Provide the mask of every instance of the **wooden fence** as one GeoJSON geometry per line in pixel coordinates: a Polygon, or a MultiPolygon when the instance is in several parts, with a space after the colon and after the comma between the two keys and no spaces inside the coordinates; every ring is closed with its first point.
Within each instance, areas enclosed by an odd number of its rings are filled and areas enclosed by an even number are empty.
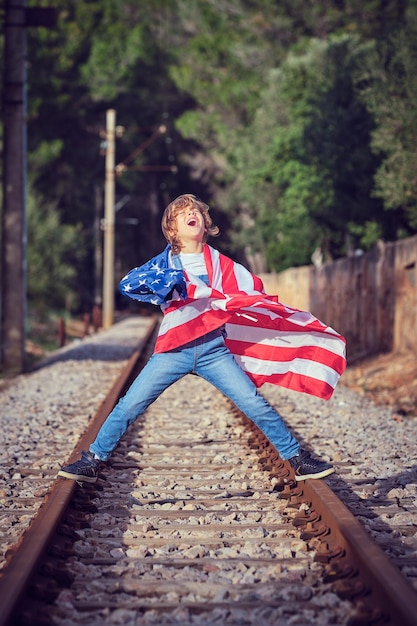
{"type": "Polygon", "coordinates": [[[325,264],[321,267],[309,266],[289,269],[279,274],[261,274],[267,293],[278,295],[281,301],[296,308],[311,311],[314,315],[346,337],[349,362],[380,353],[417,350],[417,236],[392,243],[379,242],[371,252],[325,264]]]}

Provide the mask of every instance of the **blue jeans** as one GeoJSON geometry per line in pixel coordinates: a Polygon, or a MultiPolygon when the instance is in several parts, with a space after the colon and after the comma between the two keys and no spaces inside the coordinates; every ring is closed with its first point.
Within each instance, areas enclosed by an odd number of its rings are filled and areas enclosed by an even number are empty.
{"type": "Polygon", "coordinates": [[[278,451],[283,460],[290,458],[298,453],[299,447],[297,440],[293,437],[276,411],[258,392],[256,387],[236,362],[232,354],[225,345],[222,330],[216,330],[177,349],[163,353],[153,354],[146,365],[107,418],[90,448],[91,452],[97,455],[103,461],[108,459],[111,453],[131,423],[174,382],[191,373],[197,374],[212,384],[225,395],[249,418],[256,424],[278,451]]]}

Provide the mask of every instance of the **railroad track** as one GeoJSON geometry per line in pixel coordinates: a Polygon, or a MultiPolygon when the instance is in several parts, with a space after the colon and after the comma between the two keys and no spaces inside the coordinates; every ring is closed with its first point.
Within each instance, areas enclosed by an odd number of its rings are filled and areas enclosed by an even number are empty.
{"type": "MultiPolygon", "coordinates": [[[[413,625],[417,624],[417,595],[399,571],[332,491],[332,480],[295,482],[287,465],[258,430],[224,398],[202,380],[190,375],[165,392],[135,424],[131,426],[94,485],[81,485],[62,479],[57,479],[0,578],[0,626],[58,624],[160,624],[266,624],[347,624],[354,626],[370,624],[413,625]]],[[[148,347],[136,352],[75,450],[74,457],[91,442],[110,409],[151,350],[152,332],[148,333],[148,347]]]]}

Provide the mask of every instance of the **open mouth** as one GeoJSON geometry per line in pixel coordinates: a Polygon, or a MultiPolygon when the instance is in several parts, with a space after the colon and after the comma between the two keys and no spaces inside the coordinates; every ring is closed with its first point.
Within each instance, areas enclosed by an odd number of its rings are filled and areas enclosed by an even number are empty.
{"type": "Polygon", "coordinates": [[[187,225],[194,226],[198,225],[197,224],[197,219],[194,217],[193,217],[188,220],[187,221],[187,225]]]}

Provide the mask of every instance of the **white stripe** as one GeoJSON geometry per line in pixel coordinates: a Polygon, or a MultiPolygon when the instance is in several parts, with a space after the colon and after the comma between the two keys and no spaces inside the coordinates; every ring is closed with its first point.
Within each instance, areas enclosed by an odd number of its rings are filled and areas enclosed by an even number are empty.
{"type": "Polygon", "coordinates": [[[235,355],[235,359],[240,366],[246,371],[254,375],[271,376],[275,374],[282,375],[291,372],[298,376],[305,376],[325,382],[334,388],[338,382],[339,376],[335,370],[323,364],[298,358],[288,362],[275,362],[267,361],[245,356],[235,355]]]}
{"type": "Polygon", "coordinates": [[[235,263],[234,266],[234,271],[235,277],[237,281],[239,291],[247,293],[249,295],[259,295],[261,292],[254,290],[254,284],[253,277],[249,271],[243,266],[239,264],[235,263]]]}
{"type": "Polygon", "coordinates": [[[277,330],[261,327],[245,326],[244,323],[240,324],[226,323],[227,338],[231,340],[247,343],[277,347],[299,348],[309,346],[315,346],[324,348],[328,351],[343,357],[345,356],[345,344],[341,339],[337,340],[332,334],[327,338],[325,334],[315,331],[306,332],[304,331],[297,332],[292,330],[286,331],[277,330]]]}
{"type": "MultiPolygon", "coordinates": [[[[302,327],[306,327],[312,323],[318,323],[322,328],[333,334],[339,335],[331,327],[327,326],[317,318],[309,312],[306,312],[295,310],[282,303],[277,304],[277,303],[264,298],[259,300],[259,304],[254,303],[247,307],[241,307],[240,311],[247,311],[253,314],[259,313],[261,315],[267,315],[271,320],[280,319],[287,320],[292,323],[302,327]],[[285,316],[275,310],[278,306],[282,307],[283,312],[290,313],[290,316],[285,316]]],[[[259,292],[253,292],[256,294],[259,292]]]]}
{"type": "MultiPolygon", "coordinates": [[[[239,291],[251,295],[256,295],[260,292],[254,290],[254,282],[252,274],[243,266],[231,260],[233,264],[233,269],[238,288],[239,291]]],[[[218,250],[209,246],[213,268],[213,275],[212,288],[224,292],[222,281],[222,277],[220,258],[220,254],[218,250]]]]}
{"type": "Polygon", "coordinates": [[[170,330],[187,324],[198,318],[207,311],[211,309],[206,298],[202,300],[197,300],[184,307],[177,308],[172,311],[165,313],[159,331],[159,336],[162,336],[170,330]]]}
{"type": "Polygon", "coordinates": [[[212,293],[212,289],[203,281],[197,277],[193,276],[192,275],[192,280],[189,281],[196,286],[195,295],[193,296],[197,299],[198,298],[208,299],[212,293]]]}
{"type": "Polygon", "coordinates": [[[220,263],[219,258],[220,254],[219,251],[209,246],[209,250],[210,252],[213,270],[212,288],[218,291],[223,291],[222,280],[222,276],[220,263]]]}

